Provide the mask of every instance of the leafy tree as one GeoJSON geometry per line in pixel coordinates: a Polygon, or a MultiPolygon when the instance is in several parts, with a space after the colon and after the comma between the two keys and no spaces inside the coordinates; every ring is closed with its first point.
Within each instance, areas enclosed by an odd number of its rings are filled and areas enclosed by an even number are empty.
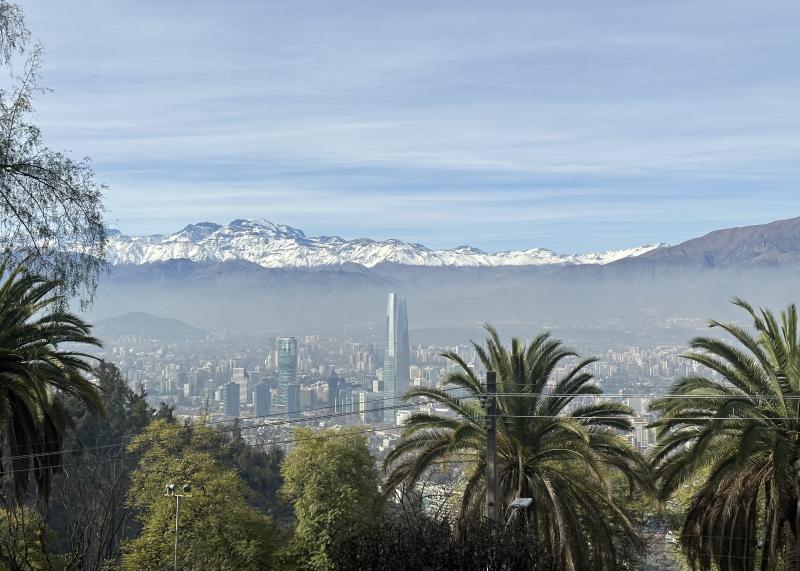
{"type": "MultiPolygon", "coordinates": [[[[600,395],[602,390],[592,383],[592,375],[584,370],[595,359],[581,359],[558,381],[552,378],[553,372],[565,359],[578,357],[547,333],[540,334],[526,347],[519,339],[513,339],[510,351],[504,347],[496,331],[487,325],[490,336],[485,347],[472,343],[484,367],[497,373],[497,423],[499,500],[506,509],[517,496],[534,499],[524,516],[562,569],[619,569],[619,542],[638,543],[632,524],[613,496],[610,475],[620,472],[631,485],[647,486],[646,467],[640,455],[621,434],[632,430],[631,409],[613,401],[581,405],[579,397],[600,395]],[[555,386],[549,395],[546,387],[552,382],[555,386]]],[[[477,520],[485,504],[486,441],[485,414],[479,401],[487,392],[468,364],[454,352],[442,354],[461,368],[446,377],[443,388],[414,388],[406,394],[407,399],[424,397],[449,410],[449,414],[421,412],[410,414],[401,441],[387,457],[385,465],[391,470],[386,486],[387,490],[415,484],[434,464],[456,462],[466,466],[466,482],[462,489],[461,516],[477,520]],[[447,391],[455,387],[469,396],[460,398],[447,391]]]]}
{"type": "Polygon", "coordinates": [[[19,570],[35,570],[47,568],[48,561],[40,541],[40,534],[42,527],[42,521],[38,512],[26,506],[17,505],[6,509],[0,509],[0,569],[19,570]]]}
{"type": "Polygon", "coordinates": [[[382,513],[383,504],[379,491],[378,471],[363,436],[348,430],[325,430],[316,432],[309,428],[297,428],[292,433],[298,444],[285,458],[282,468],[284,482],[281,493],[293,506],[297,523],[288,551],[300,567],[318,570],[330,569],[331,563],[327,551],[337,533],[350,532],[357,533],[370,527],[382,513]]]}
{"type": "Polygon", "coordinates": [[[147,403],[144,391],[137,392],[132,389],[115,364],[101,361],[93,371],[105,415],[99,415],[93,410],[85,406],[81,401],[71,399],[66,403],[70,410],[70,414],[75,420],[73,434],[74,446],[80,448],[89,448],[120,443],[124,438],[141,433],[150,422],[155,412],[147,403]]]}
{"type": "Polygon", "coordinates": [[[285,455],[279,447],[271,447],[265,450],[263,447],[250,445],[243,438],[238,425],[232,429],[228,427],[218,428],[219,451],[218,456],[221,462],[237,471],[244,482],[253,493],[247,498],[251,506],[271,516],[278,522],[288,523],[292,521],[292,509],[280,496],[279,492],[283,483],[281,467],[285,455]]]}
{"type": "Polygon", "coordinates": [[[105,260],[106,230],[103,222],[102,185],[97,183],[88,159],[74,160],[65,153],[52,150],[43,141],[40,130],[33,121],[35,96],[47,91],[42,87],[39,74],[43,49],[37,44],[29,46],[30,33],[26,27],[21,6],[4,0],[0,0],[0,66],[9,69],[11,85],[0,89],[0,249],[17,261],[28,257],[32,269],[57,281],[63,293],[80,294],[84,302],[88,302],[92,295],[105,260]],[[16,76],[13,71],[16,60],[21,60],[22,73],[16,76]]]}
{"type": "Polygon", "coordinates": [[[174,406],[169,405],[164,402],[160,402],[159,406],[154,415],[156,419],[163,420],[169,423],[175,424],[176,420],[174,413],[174,406]]]}
{"type": "Polygon", "coordinates": [[[97,390],[83,375],[90,372],[89,355],[75,350],[63,350],[64,344],[75,343],[99,346],[100,342],[90,335],[90,326],[72,313],[58,307],[63,300],[56,292],[59,282],[25,273],[22,266],[10,268],[4,262],[0,267],[0,275],[5,275],[0,284],[0,449],[3,457],[0,470],[12,476],[16,486],[16,495],[20,498],[26,489],[32,473],[41,499],[47,499],[52,479],[61,462],[61,452],[70,420],[60,396],[72,396],[96,412],[102,409],[97,390]]]}
{"type": "Polygon", "coordinates": [[[180,502],[179,565],[183,570],[256,570],[273,568],[276,530],[270,518],[248,506],[245,499],[249,491],[234,470],[225,467],[213,454],[215,438],[211,429],[200,426],[177,426],[158,419],[148,429],[132,441],[128,452],[142,456],[139,465],[132,475],[128,498],[129,505],[138,512],[142,527],[141,533],[134,539],[124,543],[121,564],[123,570],[164,569],[172,566],[175,518],[175,499],[163,495],[167,483],[192,483],[192,495],[180,502]]]}
{"type": "Polygon", "coordinates": [[[125,504],[125,495],[136,459],[126,455],[124,445],[128,438],[142,432],[155,412],[147,405],[145,392],[134,392],[114,364],[101,362],[94,370],[105,415],[97,415],[77,399],[68,399],[67,404],[70,415],[75,421],[65,468],[58,477],[55,487],[56,492],[47,512],[48,521],[61,540],[59,548],[67,552],[74,565],[86,571],[99,570],[106,561],[118,558],[121,538],[137,531],[135,525],[131,525],[129,509],[125,504]]]}
{"type": "Polygon", "coordinates": [[[685,357],[716,375],[693,375],[677,380],[668,397],[655,402],[651,407],[661,415],[656,423],[658,441],[651,457],[661,499],[671,498],[689,484],[695,488],[684,517],[680,542],[692,566],[704,570],[734,570],[800,568],[800,368],[800,350],[797,309],[792,304],[777,317],[766,309],[756,310],[743,300],[733,302],[746,311],[753,324],[753,331],[734,323],[709,322],[711,327],[720,329],[732,338],[733,342],[710,336],[694,338],[685,357]]]}

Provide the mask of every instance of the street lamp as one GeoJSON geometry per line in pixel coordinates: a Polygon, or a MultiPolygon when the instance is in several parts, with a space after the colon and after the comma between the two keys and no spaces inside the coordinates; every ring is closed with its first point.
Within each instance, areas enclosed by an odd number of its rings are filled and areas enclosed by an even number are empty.
{"type": "Polygon", "coordinates": [[[529,507],[533,502],[532,498],[522,497],[517,497],[509,506],[511,513],[507,520],[506,525],[508,525],[511,521],[518,513],[523,511],[529,507]]]}
{"type": "Polygon", "coordinates": [[[173,497],[176,499],[175,526],[174,559],[174,571],[178,571],[178,549],[179,527],[180,499],[186,497],[191,497],[192,484],[186,483],[179,486],[173,483],[165,485],[165,491],[164,496],[169,497],[173,497]]]}

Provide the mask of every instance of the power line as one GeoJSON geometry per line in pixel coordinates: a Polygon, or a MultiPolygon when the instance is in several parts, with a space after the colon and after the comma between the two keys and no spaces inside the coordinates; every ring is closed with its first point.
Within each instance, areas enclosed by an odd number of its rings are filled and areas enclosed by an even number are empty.
{"type": "MultiPolygon", "coordinates": [[[[740,397],[754,399],[781,400],[800,400],[800,395],[783,397],[772,395],[671,395],[641,394],[617,395],[604,393],[595,395],[578,395],[567,393],[512,393],[496,393],[498,397],[516,397],[546,399],[551,398],[569,398],[573,400],[586,399],[602,400],[635,398],[670,399],[712,399],[740,397]]],[[[233,425],[227,429],[232,430],[236,428],[235,423],[245,421],[278,418],[284,419],[287,413],[276,413],[265,415],[257,415],[212,421],[194,422],[204,426],[212,426],[229,423],[233,425]]],[[[44,455],[53,455],[64,453],[94,450],[117,446],[117,443],[103,446],[78,448],[53,452],[13,456],[6,459],[20,459],[44,455]]],[[[177,424],[158,428],[147,428],[138,434],[181,429],[182,425],[177,424]]],[[[311,408],[300,411],[305,413],[335,409],[338,405],[311,408]]],[[[372,403],[394,400],[405,399],[405,396],[375,398],[372,403]]],[[[441,392],[469,390],[459,386],[453,387],[436,388],[441,392]]],[[[461,400],[475,400],[486,394],[462,396],[454,395],[461,400]]],[[[61,440],[53,440],[37,444],[58,444],[61,440]]],[[[282,421],[267,426],[276,426],[287,423],[282,421]]],[[[646,415],[635,415],[630,418],[646,418],[646,415]]],[[[304,421],[314,421],[315,417],[300,419],[304,421]]],[[[411,398],[431,398],[424,395],[419,395],[411,398]]],[[[369,412],[387,409],[368,409],[363,412],[369,412]]],[[[248,430],[255,427],[239,427],[240,430],[248,430]]],[[[343,413],[342,415],[359,414],[360,412],[343,413]]],[[[137,435],[123,435],[123,438],[131,438],[137,435]]],[[[413,406],[409,404],[401,407],[413,406]]]]}
{"type": "MultiPolygon", "coordinates": [[[[275,446],[283,444],[293,444],[299,442],[350,436],[360,434],[380,432],[388,432],[398,430],[402,430],[407,427],[398,426],[396,427],[376,428],[358,431],[354,431],[344,430],[338,433],[334,434],[319,435],[311,437],[297,438],[261,443],[248,444],[248,446],[255,447],[275,446]]],[[[77,461],[70,463],[57,464],[45,467],[50,469],[84,465],[92,465],[118,461],[127,459],[134,460],[141,459],[144,455],[137,455],[123,458],[94,459],[90,461],[77,461]]],[[[230,448],[230,444],[218,447],[196,450],[199,452],[212,452],[224,450],[230,448]]],[[[6,474],[11,474],[31,471],[34,468],[24,468],[3,472],[6,474]]]]}
{"type": "MultiPolygon", "coordinates": [[[[232,430],[237,429],[241,431],[278,427],[287,425],[311,422],[333,418],[354,416],[362,414],[367,414],[389,410],[398,410],[415,406],[412,404],[397,405],[375,408],[369,408],[362,411],[358,410],[352,411],[292,419],[283,419],[277,422],[263,425],[223,427],[219,430],[232,430]]],[[[95,447],[88,447],[49,452],[35,453],[5,457],[6,460],[12,460],[52,456],[74,452],[85,452],[110,448],[118,448],[124,446],[126,442],[119,442],[95,447]]],[[[200,422],[196,423],[182,424],[178,423],[158,428],[147,429],[136,435],[130,435],[122,438],[129,439],[145,434],[165,432],[171,430],[180,430],[190,427],[206,427],[210,425],[219,424],[219,422],[213,422],[207,423],[200,422]]],[[[276,415],[266,415],[252,418],[268,418],[276,415]]],[[[402,397],[390,397],[382,400],[387,400],[402,397]]],[[[228,420],[224,422],[232,422],[228,420]]]]}
{"type": "MultiPolygon", "coordinates": [[[[334,418],[350,417],[358,415],[393,410],[407,409],[416,405],[410,404],[399,405],[367,409],[360,411],[345,412],[292,419],[283,419],[277,422],[262,425],[221,427],[220,430],[234,430],[245,431],[284,426],[312,422],[334,418]]],[[[638,420],[654,422],[648,415],[632,415],[624,413],[617,415],[571,415],[567,414],[545,415],[526,415],[506,414],[492,415],[491,418],[567,419],[582,420],[638,420]]],[[[6,457],[5,460],[19,460],[61,455],[71,453],[86,452],[123,447],[126,442],[118,442],[100,446],[69,449],[58,451],[34,453],[6,457]]],[[[732,421],[757,420],[761,421],[784,420],[784,417],[768,417],[764,416],[748,417],[739,416],[729,417],[718,417],[710,416],[682,417],[665,420],[684,421],[732,421]]],[[[180,430],[189,427],[202,427],[216,425],[220,422],[176,424],[145,430],[138,435],[180,430]]],[[[491,416],[485,415],[475,416],[475,420],[482,420],[491,416]]],[[[260,417],[251,417],[251,419],[273,417],[279,415],[265,415],[260,417]]],[[[139,435],[124,436],[124,439],[130,439],[139,435]]]]}
{"type": "Polygon", "coordinates": [[[790,395],[784,396],[740,393],[742,394],[693,394],[679,395],[667,394],[663,395],[653,394],[630,394],[622,395],[605,393],[593,394],[548,393],[534,393],[522,392],[516,393],[508,392],[504,393],[498,392],[496,396],[511,397],[544,398],[561,398],[582,399],[586,398],[597,399],[622,399],[635,398],[668,399],[715,399],[740,398],[770,400],[800,400],[800,395],[790,395]]]}
{"type": "MultiPolygon", "coordinates": [[[[281,421],[267,425],[245,426],[238,426],[238,430],[248,430],[266,427],[278,426],[295,422],[302,422],[339,416],[349,416],[361,414],[362,410],[345,413],[337,413],[332,415],[307,417],[295,419],[286,419],[287,412],[264,415],[257,415],[212,421],[196,421],[191,424],[198,426],[213,426],[227,423],[232,425],[222,429],[233,430],[237,428],[236,424],[241,421],[260,420],[279,417],[281,421]]],[[[46,453],[37,453],[4,457],[8,460],[20,459],[46,455],[53,455],[101,449],[118,446],[122,443],[115,443],[107,445],[91,447],[76,448],[46,453]]],[[[184,424],[177,423],[157,428],[146,428],[140,433],[123,435],[122,439],[129,439],[139,435],[154,432],[164,432],[172,430],[179,430],[185,426],[184,424]]],[[[365,409],[363,413],[367,413],[413,406],[409,403],[394,407],[370,408],[365,409]]],[[[324,406],[298,411],[304,413],[316,411],[336,409],[341,405],[324,406]]],[[[405,399],[405,395],[371,400],[370,403],[375,403],[391,400],[405,399]]],[[[44,442],[37,442],[38,445],[57,444],[62,440],[52,440],[44,442]]],[[[447,391],[460,390],[460,387],[440,389],[447,391]]]]}

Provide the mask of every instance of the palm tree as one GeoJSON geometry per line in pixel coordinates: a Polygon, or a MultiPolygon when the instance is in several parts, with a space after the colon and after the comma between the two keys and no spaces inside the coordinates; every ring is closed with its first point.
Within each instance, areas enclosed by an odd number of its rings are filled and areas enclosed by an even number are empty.
{"type": "Polygon", "coordinates": [[[0,474],[11,475],[18,500],[25,493],[32,474],[41,499],[48,498],[51,480],[61,461],[60,451],[70,422],[60,399],[62,395],[71,395],[83,401],[93,410],[99,411],[101,407],[96,388],[82,375],[91,371],[90,356],[77,351],[63,349],[63,344],[76,343],[99,346],[100,342],[90,335],[90,326],[64,308],[66,301],[56,293],[59,282],[26,273],[22,264],[11,269],[6,262],[0,265],[0,324],[0,461],[0,474]]]}
{"type": "Polygon", "coordinates": [[[720,338],[707,336],[694,339],[684,357],[715,374],[688,376],[677,381],[668,396],[654,403],[652,408],[662,414],[657,422],[657,444],[651,458],[661,499],[667,499],[680,488],[693,489],[680,537],[681,544],[694,568],[727,570],[776,569],[800,569],[800,351],[797,310],[792,304],[777,317],[767,309],[756,310],[738,298],[734,303],[746,311],[754,326],[754,331],[733,323],[709,323],[732,337],[733,343],[720,338]]]}
{"type": "MultiPolygon", "coordinates": [[[[565,360],[579,356],[543,332],[526,347],[519,339],[513,339],[510,352],[504,347],[495,329],[485,326],[490,335],[485,347],[472,343],[485,369],[497,372],[497,424],[499,501],[507,511],[514,498],[527,497],[534,499],[524,516],[562,569],[619,569],[618,537],[635,544],[636,538],[630,522],[613,498],[610,475],[615,472],[626,476],[630,485],[646,485],[643,459],[621,434],[632,430],[631,409],[619,403],[594,401],[601,391],[592,381],[592,375],[584,369],[596,359],[580,359],[557,381],[553,372],[565,360]],[[579,404],[583,399],[591,404],[579,404]]],[[[415,388],[408,392],[405,399],[423,397],[449,410],[446,414],[418,412],[408,417],[402,440],[388,456],[384,465],[391,471],[385,489],[413,486],[436,463],[458,462],[467,468],[460,509],[461,518],[479,517],[486,497],[485,467],[486,433],[480,399],[486,395],[484,386],[464,360],[452,351],[442,354],[461,369],[448,375],[440,388],[415,388]],[[451,391],[459,389],[466,398],[455,396],[451,391]]]]}

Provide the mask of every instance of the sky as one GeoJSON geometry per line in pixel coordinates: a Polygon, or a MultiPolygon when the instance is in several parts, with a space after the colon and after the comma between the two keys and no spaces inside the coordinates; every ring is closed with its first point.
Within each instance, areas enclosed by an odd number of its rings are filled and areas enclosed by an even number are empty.
{"type": "Polygon", "coordinates": [[[173,232],[192,222],[260,218],[300,228],[310,235],[404,239],[439,249],[467,244],[487,250],[540,247],[571,253],[659,242],[675,243],[720,228],[800,216],[800,33],[800,5],[794,0],[589,1],[361,1],[45,0],[24,3],[29,29],[46,50],[42,80],[52,91],[36,100],[37,118],[49,146],[92,158],[98,180],[107,184],[108,223],[128,234],[173,232]]]}

